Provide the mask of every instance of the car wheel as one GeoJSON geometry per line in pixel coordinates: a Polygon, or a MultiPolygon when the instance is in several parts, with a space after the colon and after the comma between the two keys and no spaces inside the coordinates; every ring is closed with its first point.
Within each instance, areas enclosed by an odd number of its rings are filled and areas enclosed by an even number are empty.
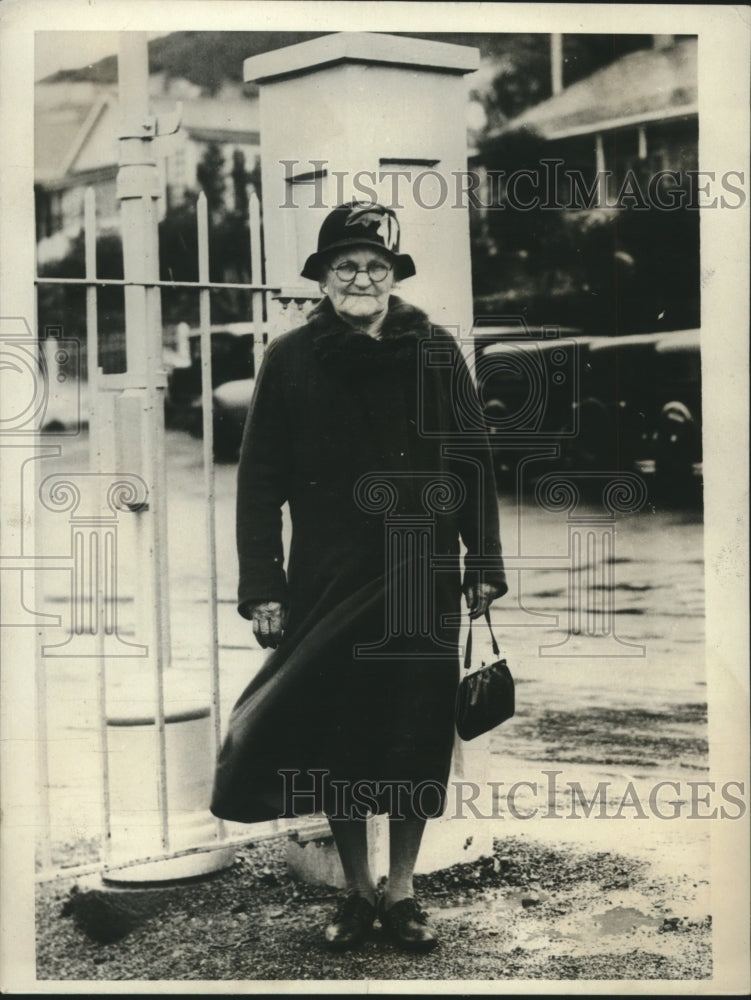
{"type": "Polygon", "coordinates": [[[678,401],[674,401],[665,405],[661,411],[653,438],[655,465],[655,473],[659,480],[665,483],[684,482],[692,477],[694,461],[698,458],[699,431],[696,421],[686,405],[678,401]]]}

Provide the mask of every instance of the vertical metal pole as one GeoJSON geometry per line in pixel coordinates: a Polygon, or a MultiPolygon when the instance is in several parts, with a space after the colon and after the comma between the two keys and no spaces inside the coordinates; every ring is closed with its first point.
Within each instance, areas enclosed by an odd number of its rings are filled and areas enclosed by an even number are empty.
{"type": "MultiPolygon", "coordinates": [[[[105,613],[105,620],[99,623],[97,638],[98,651],[97,662],[97,705],[99,730],[98,735],[102,791],[101,835],[102,841],[102,859],[107,866],[111,859],[111,807],[109,771],[106,696],[106,671],[104,651],[104,643],[106,619],[105,613]]],[[[105,587],[100,587],[97,597],[98,608],[105,609],[105,587]]]]}
{"type": "Polygon", "coordinates": [[[148,509],[134,515],[147,520],[150,555],[149,565],[140,567],[141,578],[151,583],[152,610],[149,646],[154,664],[155,733],[158,764],[158,793],[162,847],[169,849],[163,669],[168,658],[166,530],[164,452],[164,418],[161,317],[158,290],[153,283],[159,279],[157,199],[160,193],[159,175],[151,148],[155,127],[149,116],[148,97],[148,38],[144,32],[124,32],[120,37],[118,73],[122,120],[118,196],[121,201],[124,271],[126,281],[136,283],[125,287],[126,345],[128,364],[128,382],[142,399],[142,428],[126,428],[128,433],[142,433],[144,451],[143,472],[149,491],[148,509]]]}
{"type": "MultiPolygon", "coordinates": [[[[203,441],[203,460],[206,507],[206,525],[208,560],[208,609],[210,680],[216,757],[221,747],[220,682],[218,652],[217,566],[215,528],[215,475],[213,453],[213,415],[211,334],[210,327],[210,289],[201,287],[199,294],[203,441]]],[[[200,283],[209,282],[209,248],[208,207],[205,193],[201,192],[197,201],[198,273],[200,283]]],[[[224,836],[224,822],[219,819],[217,827],[220,838],[224,836]]]]}
{"type": "MultiPolygon", "coordinates": [[[[97,287],[89,284],[86,288],[87,374],[90,462],[91,471],[101,472],[101,432],[98,419],[97,402],[99,368],[98,339],[97,287]]],[[[96,196],[94,188],[88,187],[85,192],[84,203],[85,276],[87,280],[96,280],[96,196]]]]}
{"type": "Polygon", "coordinates": [[[37,630],[37,636],[35,664],[36,712],[37,737],[36,742],[36,752],[39,793],[39,804],[41,817],[40,858],[41,867],[48,870],[51,866],[51,816],[49,782],[49,739],[47,705],[46,663],[43,654],[42,630],[37,630]]]}
{"type": "MultiPolygon", "coordinates": [[[[104,620],[92,622],[97,638],[97,703],[100,776],[102,789],[101,836],[101,850],[104,863],[109,864],[111,853],[110,792],[107,727],[106,694],[105,629],[108,614],[112,618],[111,610],[105,606],[105,601],[111,601],[111,595],[104,594],[107,588],[98,580],[98,593],[91,595],[95,608],[99,608],[104,620]]],[[[99,381],[97,287],[89,284],[86,288],[87,346],[87,379],[89,426],[89,451],[90,471],[97,473],[105,471],[102,466],[102,429],[100,425],[98,406],[99,381]]],[[[92,281],[96,279],[96,196],[93,187],[88,187],[84,197],[84,224],[85,278],[92,281]]],[[[101,508],[103,499],[100,494],[98,508],[101,508]]],[[[98,476],[94,482],[102,482],[98,476]]]]}
{"type": "MultiPolygon", "coordinates": [[[[252,189],[249,200],[249,231],[250,245],[251,285],[259,285],[263,283],[263,270],[261,232],[261,215],[260,202],[256,192],[252,189]]],[[[263,340],[263,317],[264,295],[263,291],[252,291],[252,312],[254,329],[253,344],[254,378],[257,376],[265,348],[263,340]]]]}

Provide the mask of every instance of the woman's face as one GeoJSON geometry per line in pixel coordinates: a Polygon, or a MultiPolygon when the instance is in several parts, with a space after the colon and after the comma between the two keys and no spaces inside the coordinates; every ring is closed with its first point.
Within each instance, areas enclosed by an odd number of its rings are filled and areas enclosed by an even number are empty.
{"type": "Polygon", "coordinates": [[[354,325],[366,324],[376,319],[387,310],[389,296],[394,284],[393,262],[389,256],[372,247],[350,247],[336,253],[329,261],[324,278],[320,283],[321,291],[327,295],[336,313],[346,321],[354,325]],[[349,281],[342,278],[335,270],[346,264],[352,264],[359,270],[349,281]],[[381,280],[375,280],[365,269],[379,264],[387,266],[389,270],[381,280]]]}

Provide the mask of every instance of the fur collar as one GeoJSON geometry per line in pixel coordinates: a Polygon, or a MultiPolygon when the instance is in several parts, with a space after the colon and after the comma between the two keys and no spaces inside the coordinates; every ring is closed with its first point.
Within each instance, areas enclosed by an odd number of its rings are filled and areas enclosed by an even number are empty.
{"type": "Polygon", "coordinates": [[[388,310],[378,339],[355,331],[336,314],[328,298],[324,298],[309,314],[307,326],[313,337],[315,353],[320,359],[350,370],[357,370],[390,367],[417,357],[419,339],[430,336],[431,327],[427,315],[420,309],[393,295],[389,299],[388,310]]]}

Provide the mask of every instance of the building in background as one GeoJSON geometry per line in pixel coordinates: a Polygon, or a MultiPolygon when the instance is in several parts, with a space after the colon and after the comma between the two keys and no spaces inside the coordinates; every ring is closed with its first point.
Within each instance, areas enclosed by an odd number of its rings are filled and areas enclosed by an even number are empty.
{"type": "MultiPolygon", "coordinates": [[[[119,230],[119,210],[116,194],[119,118],[116,86],[79,81],[37,84],[35,92],[35,176],[36,228],[39,264],[63,257],[82,227],[84,191],[90,186],[96,191],[99,232],[119,230]]],[[[198,167],[210,149],[222,165],[225,204],[229,210],[239,209],[238,172],[250,173],[256,166],[260,151],[257,97],[241,95],[240,88],[227,83],[214,97],[202,96],[200,88],[183,80],[166,83],[162,74],[151,76],[152,104],[154,115],[170,114],[179,100],[182,104],[181,128],[176,135],[166,136],[156,144],[161,182],[160,215],[184,202],[187,193],[198,189],[198,167]]]]}
{"type": "Polygon", "coordinates": [[[642,45],[564,87],[556,68],[562,61],[551,44],[552,95],[486,131],[470,164],[479,176],[479,204],[473,207],[473,271],[476,305],[481,312],[523,313],[533,325],[549,323],[578,327],[597,335],[697,328],[700,322],[699,221],[697,208],[698,128],[697,38],[644,35],[642,45]]]}
{"type": "MultiPolygon", "coordinates": [[[[644,35],[643,44],[563,87],[561,44],[551,43],[551,95],[486,131],[471,162],[480,179],[479,204],[473,207],[473,271],[476,318],[515,317],[530,330],[570,326],[587,336],[577,338],[577,396],[567,395],[572,381],[561,377],[563,408],[556,411],[554,382],[545,386],[546,416],[552,423],[551,444],[557,444],[563,413],[576,417],[578,432],[563,443],[559,461],[568,469],[625,469],[654,472],[663,494],[696,489],[701,461],[700,248],[695,176],[698,166],[697,38],[644,35]]],[[[504,408],[530,388],[512,356],[487,389],[488,410],[504,408]]],[[[513,449],[498,459],[512,480],[517,473],[518,452],[513,449]]],[[[529,350],[536,357],[542,348],[556,350],[557,341],[538,344],[531,333],[529,350]]],[[[501,345],[487,349],[501,352],[510,348],[501,345]]]]}
{"type": "Polygon", "coordinates": [[[580,170],[591,176],[608,170],[613,172],[612,186],[617,192],[629,169],[644,177],[663,170],[684,172],[698,169],[697,38],[675,41],[672,35],[653,36],[653,48],[631,52],[564,89],[513,119],[498,134],[498,138],[522,132],[532,133],[545,141],[546,155],[563,160],[564,168],[580,170]]]}

